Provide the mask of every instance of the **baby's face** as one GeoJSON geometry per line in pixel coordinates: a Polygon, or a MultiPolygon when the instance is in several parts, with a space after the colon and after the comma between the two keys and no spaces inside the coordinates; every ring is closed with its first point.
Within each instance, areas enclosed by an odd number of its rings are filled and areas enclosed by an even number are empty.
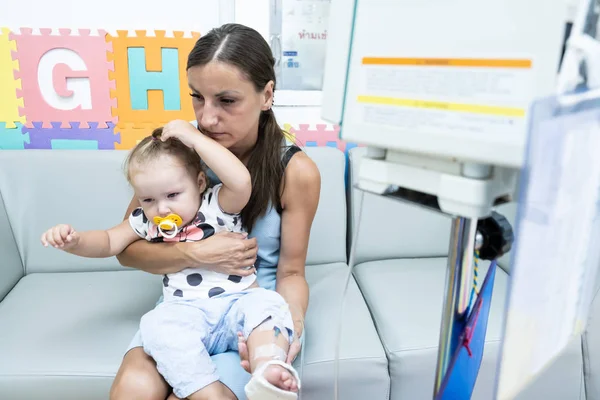
{"type": "Polygon", "coordinates": [[[139,166],[131,165],[131,183],[135,193],[146,216],[151,220],[156,216],[165,217],[170,214],[178,214],[182,219],[184,225],[192,221],[197,214],[200,204],[201,193],[204,183],[204,178],[192,177],[190,173],[177,158],[169,155],[161,155],[158,159],[139,166]]]}

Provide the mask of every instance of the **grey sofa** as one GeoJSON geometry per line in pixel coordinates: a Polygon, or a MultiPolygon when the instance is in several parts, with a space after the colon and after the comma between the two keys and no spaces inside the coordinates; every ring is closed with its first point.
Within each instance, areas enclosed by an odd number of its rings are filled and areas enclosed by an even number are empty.
{"type": "MultiPolygon", "coordinates": [[[[71,222],[79,229],[106,228],[120,221],[132,194],[121,171],[125,151],[26,150],[22,151],[0,151],[0,325],[0,399],[87,399],[106,399],[123,353],[137,328],[140,317],[154,305],[161,291],[160,277],[120,266],[115,259],[83,259],[39,245],[39,236],[43,230],[59,222],[71,222]]],[[[321,199],[311,233],[306,272],[310,290],[303,366],[297,358],[296,367],[303,375],[302,400],[333,400],[334,356],[339,303],[347,273],[348,236],[352,234],[358,207],[364,208],[356,254],[358,263],[349,287],[343,319],[339,388],[340,400],[431,399],[448,243],[449,221],[446,217],[367,194],[359,205],[355,191],[344,186],[345,157],[338,149],[309,147],[305,149],[318,165],[322,176],[321,199]]],[[[583,357],[581,341],[577,341],[519,399],[583,399],[583,357]]],[[[474,398],[490,400],[501,324],[503,299],[509,272],[506,268],[497,275],[486,346],[486,353],[474,398]]],[[[359,148],[351,150],[350,180],[364,150],[359,148]]],[[[599,346],[597,339],[588,341],[590,348],[599,346]]]]}
{"type": "MultiPolygon", "coordinates": [[[[54,249],[42,248],[38,238],[44,230],[57,223],[69,221],[79,229],[107,228],[121,220],[132,194],[121,172],[125,151],[59,151],[28,150],[24,151],[0,151],[0,341],[0,400],[108,399],[109,389],[125,350],[137,328],[140,317],[153,307],[161,292],[160,277],[121,267],[115,259],[83,259],[54,249]]],[[[306,271],[310,289],[310,303],[306,326],[306,343],[303,368],[303,399],[323,400],[333,398],[334,315],[338,314],[340,296],[348,268],[346,261],[345,157],[339,150],[330,148],[307,148],[307,152],[317,163],[322,175],[321,200],[312,231],[306,271]]],[[[351,283],[343,325],[348,333],[342,340],[340,370],[340,399],[388,399],[389,383],[386,356],[367,307],[356,285],[351,283]]]]}

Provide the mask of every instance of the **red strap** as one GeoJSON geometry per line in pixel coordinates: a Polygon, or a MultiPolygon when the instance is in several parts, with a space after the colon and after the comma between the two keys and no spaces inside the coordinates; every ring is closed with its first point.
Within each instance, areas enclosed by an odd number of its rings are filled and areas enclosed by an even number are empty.
{"type": "Polygon", "coordinates": [[[470,358],[472,356],[472,352],[469,346],[471,342],[473,333],[476,328],[481,308],[483,303],[483,299],[482,298],[480,302],[478,305],[476,313],[475,318],[471,326],[467,326],[465,329],[465,333],[462,345],[465,347],[470,358]]]}

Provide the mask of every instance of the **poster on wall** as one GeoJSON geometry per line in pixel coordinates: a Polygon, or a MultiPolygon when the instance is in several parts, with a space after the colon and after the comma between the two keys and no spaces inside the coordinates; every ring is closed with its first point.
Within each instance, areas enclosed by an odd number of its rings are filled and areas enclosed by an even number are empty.
{"type": "Polygon", "coordinates": [[[271,24],[272,33],[278,40],[273,49],[278,60],[277,69],[280,90],[321,90],[323,82],[323,72],[325,61],[327,30],[331,0],[273,0],[271,17],[276,20],[271,24]]]}

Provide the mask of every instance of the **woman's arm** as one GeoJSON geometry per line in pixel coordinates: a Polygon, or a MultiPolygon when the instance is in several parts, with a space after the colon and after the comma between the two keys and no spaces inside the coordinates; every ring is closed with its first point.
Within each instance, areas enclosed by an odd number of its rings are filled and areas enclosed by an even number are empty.
{"type": "Polygon", "coordinates": [[[309,291],[305,276],[305,267],[310,231],[317,208],[320,196],[321,180],[319,171],[315,163],[304,153],[297,153],[290,161],[285,172],[285,188],[282,197],[282,219],[280,257],[277,272],[277,290],[290,306],[294,323],[296,334],[301,336],[304,326],[304,318],[308,305],[309,291]]]}
{"type": "MultiPolygon", "coordinates": [[[[228,232],[218,234],[201,241],[181,243],[151,243],[145,240],[139,240],[131,244],[122,252],[116,256],[121,265],[142,270],[154,274],[165,274],[177,272],[189,267],[206,268],[231,275],[246,276],[254,273],[254,269],[246,270],[245,268],[254,265],[256,260],[257,248],[256,238],[249,239],[243,234],[228,232]]],[[[123,219],[127,220],[132,211],[139,206],[137,199],[133,197],[123,219]]]]}

